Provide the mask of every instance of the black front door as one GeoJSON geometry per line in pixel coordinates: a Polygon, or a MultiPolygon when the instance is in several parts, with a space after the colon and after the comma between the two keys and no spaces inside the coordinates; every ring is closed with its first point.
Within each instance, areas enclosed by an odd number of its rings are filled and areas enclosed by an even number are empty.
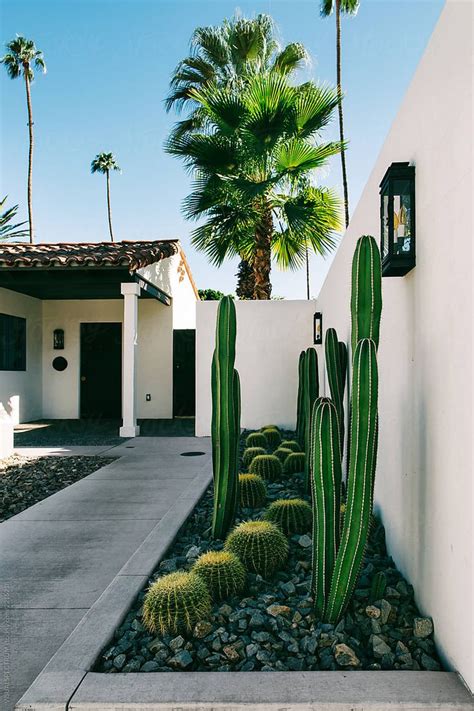
{"type": "Polygon", "coordinates": [[[121,418],[121,412],[122,324],[118,323],[81,323],[80,330],[80,417],[121,418]]]}
{"type": "Polygon", "coordinates": [[[195,330],[187,329],[173,330],[173,416],[195,416],[195,330]]]}

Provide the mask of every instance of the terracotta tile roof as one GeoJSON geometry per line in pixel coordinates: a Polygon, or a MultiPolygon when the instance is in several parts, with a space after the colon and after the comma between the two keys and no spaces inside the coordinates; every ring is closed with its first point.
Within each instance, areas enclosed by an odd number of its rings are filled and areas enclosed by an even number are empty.
{"type": "Polygon", "coordinates": [[[0,244],[0,268],[23,268],[27,267],[42,268],[87,267],[127,267],[131,272],[176,254],[179,249],[178,240],[158,240],[156,241],[133,241],[90,243],[74,243],[40,244],[18,243],[0,244]]]}

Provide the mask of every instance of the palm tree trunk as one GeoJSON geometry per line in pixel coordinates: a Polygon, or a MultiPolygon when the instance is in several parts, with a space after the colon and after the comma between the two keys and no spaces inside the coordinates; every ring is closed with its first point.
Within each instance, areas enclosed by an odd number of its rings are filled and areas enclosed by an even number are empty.
{"type": "Polygon", "coordinates": [[[33,210],[32,205],[32,178],[33,156],[34,140],[32,107],[29,74],[29,67],[24,67],[24,71],[26,91],[27,100],[28,116],[29,142],[28,170],[27,189],[27,200],[29,224],[29,238],[30,244],[34,242],[33,210]]]}
{"type": "MultiPolygon", "coordinates": [[[[336,0],[336,48],[337,92],[339,99],[338,109],[339,117],[339,130],[341,144],[344,140],[343,110],[342,101],[341,63],[341,0],[336,0]]],[[[341,157],[345,217],[345,226],[348,227],[349,223],[349,204],[345,152],[343,146],[340,153],[341,157]]]]}
{"type": "Polygon", "coordinates": [[[110,236],[113,243],[114,239],[112,227],[111,210],[110,193],[110,177],[109,170],[107,170],[106,173],[107,195],[107,199],[108,219],[110,236]]]}
{"type": "Polygon", "coordinates": [[[309,255],[309,251],[307,246],[306,249],[306,276],[307,296],[307,300],[310,300],[310,274],[309,255]]]}
{"type": "Polygon", "coordinates": [[[255,281],[253,269],[249,261],[242,258],[238,267],[237,279],[236,294],[239,299],[248,300],[254,299],[255,281]]]}
{"type": "Polygon", "coordinates": [[[254,299],[261,300],[267,300],[271,298],[271,294],[272,286],[270,281],[271,263],[271,241],[273,233],[273,221],[270,207],[265,207],[261,223],[256,231],[255,240],[255,254],[253,262],[253,269],[255,278],[254,299]]]}

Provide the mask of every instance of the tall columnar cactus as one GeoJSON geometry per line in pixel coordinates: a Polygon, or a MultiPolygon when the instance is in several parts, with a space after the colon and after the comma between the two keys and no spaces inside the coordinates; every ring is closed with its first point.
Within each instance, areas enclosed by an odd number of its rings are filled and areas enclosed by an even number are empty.
{"type": "Polygon", "coordinates": [[[347,351],[344,343],[338,341],[336,329],[330,328],[326,330],[325,343],[325,356],[328,379],[332,400],[336,408],[339,424],[341,459],[343,454],[344,436],[344,393],[346,377],[347,357],[347,351]]]}
{"type": "Polygon", "coordinates": [[[346,608],[358,577],[366,545],[371,519],[376,457],[377,429],[378,374],[375,341],[365,338],[358,342],[353,359],[353,367],[351,405],[350,458],[346,507],[341,541],[334,568],[325,614],[326,621],[333,623],[337,621],[346,608]]]}
{"type": "Polygon", "coordinates": [[[380,253],[375,239],[371,236],[366,235],[359,238],[354,255],[352,266],[351,320],[352,324],[352,333],[351,337],[353,358],[358,342],[365,337],[373,340],[377,349],[379,342],[379,333],[382,303],[381,270],[381,264],[380,253]]]}
{"type": "Polygon", "coordinates": [[[297,403],[297,411],[296,434],[298,441],[302,444],[304,439],[303,426],[304,419],[303,406],[304,384],[304,374],[305,352],[304,350],[300,352],[298,367],[298,380],[297,403]]]}
{"type": "Polygon", "coordinates": [[[311,436],[311,424],[313,408],[314,403],[319,395],[319,378],[317,354],[315,348],[307,348],[304,363],[304,395],[303,399],[304,407],[304,449],[306,454],[305,465],[305,481],[308,491],[310,487],[310,473],[309,469],[311,436]]]}
{"type": "Polygon", "coordinates": [[[340,495],[342,474],[341,467],[339,421],[336,405],[329,398],[318,398],[314,404],[311,451],[311,469],[312,477],[311,484],[313,511],[313,562],[312,591],[316,613],[320,616],[324,615],[326,600],[330,585],[336,557],[339,533],[340,495]]]}
{"type": "Polygon", "coordinates": [[[212,531],[214,537],[223,538],[233,524],[237,504],[238,484],[238,445],[240,433],[240,386],[238,372],[234,369],[236,332],[236,314],[234,301],[229,297],[224,297],[219,304],[216,327],[216,340],[211,372],[212,406],[212,420],[211,424],[214,490],[214,505],[212,531]]]}

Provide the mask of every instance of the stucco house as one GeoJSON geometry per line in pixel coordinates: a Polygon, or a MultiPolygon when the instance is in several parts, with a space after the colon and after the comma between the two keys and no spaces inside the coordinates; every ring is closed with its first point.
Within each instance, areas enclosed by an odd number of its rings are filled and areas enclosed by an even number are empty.
{"type": "Polygon", "coordinates": [[[120,436],[127,437],[139,435],[138,418],[157,419],[194,414],[194,349],[195,305],[199,298],[186,257],[178,239],[111,243],[5,244],[0,247],[0,418],[16,424],[40,419],[121,418],[120,436]]]}

